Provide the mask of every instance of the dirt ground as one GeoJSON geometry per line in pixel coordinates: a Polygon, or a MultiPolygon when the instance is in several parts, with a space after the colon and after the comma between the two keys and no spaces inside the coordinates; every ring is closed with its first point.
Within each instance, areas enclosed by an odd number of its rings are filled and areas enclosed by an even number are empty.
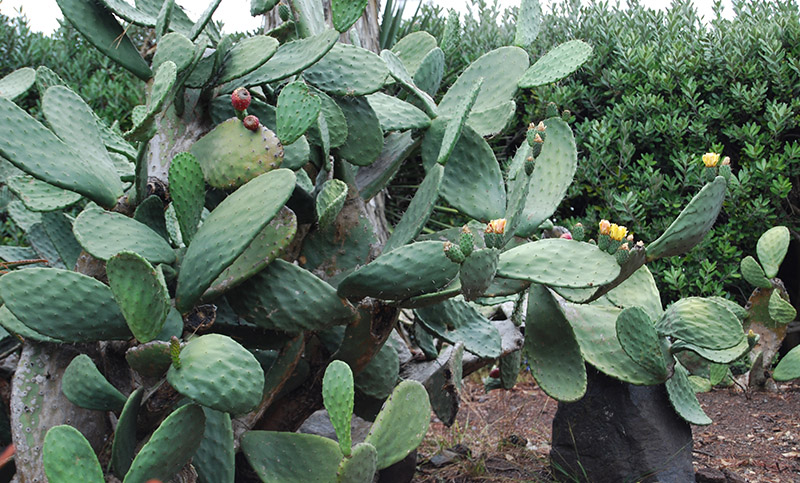
{"type": "MultiPolygon", "coordinates": [[[[509,391],[495,390],[485,395],[480,378],[474,375],[464,383],[461,407],[456,423],[449,429],[434,418],[427,436],[419,450],[418,470],[414,481],[427,483],[450,482],[538,482],[575,481],[565,476],[552,474],[548,462],[551,423],[558,403],[544,394],[529,375],[522,375],[516,387],[509,391]]],[[[781,384],[777,393],[747,393],[737,388],[716,388],[711,392],[698,395],[701,405],[714,422],[711,426],[693,427],[694,442],[693,449],[695,470],[707,469],[731,472],[745,481],[755,483],[800,482],[800,395],[800,383],[781,384]]]]}

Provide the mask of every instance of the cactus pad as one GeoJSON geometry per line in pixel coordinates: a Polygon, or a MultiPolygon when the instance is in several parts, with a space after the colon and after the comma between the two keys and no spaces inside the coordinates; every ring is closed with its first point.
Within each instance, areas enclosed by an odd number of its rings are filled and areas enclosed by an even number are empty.
{"type": "Polygon", "coordinates": [[[54,426],[46,433],[42,450],[45,473],[49,482],[54,483],[70,483],[78,481],[89,483],[101,483],[105,481],[100,464],[91,446],[84,436],[76,429],[67,425],[54,426]]]}
{"type": "Polygon", "coordinates": [[[427,173],[398,224],[394,228],[390,237],[384,246],[383,251],[388,252],[413,240],[422,230],[432,213],[439,194],[440,186],[443,178],[444,170],[443,166],[436,163],[427,173]]]}
{"type": "Polygon", "coordinates": [[[420,30],[407,35],[395,43],[391,50],[401,61],[410,75],[414,76],[428,54],[437,47],[437,43],[436,38],[424,30],[420,30]]]}
{"type": "Polygon", "coordinates": [[[131,331],[138,341],[145,343],[154,339],[161,333],[171,307],[169,293],[162,272],[156,269],[144,258],[133,252],[122,252],[108,259],[106,267],[110,287],[131,331]]]}
{"type": "Polygon", "coordinates": [[[226,58],[221,67],[220,77],[218,83],[224,83],[239,78],[257,69],[270,59],[277,52],[279,44],[277,40],[269,36],[257,35],[256,36],[244,38],[231,48],[227,53],[226,58]]]}
{"type": "Polygon", "coordinates": [[[520,5],[517,15],[516,30],[514,44],[515,45],[524,49],[530,47],[532,43],[536,40],[540,30],[542,19],[542,11],[541,6],[538,0],[523,0],[520,5]]]}
{"type": "Polygon", "coordinates": [[[661,342],[648,313],[641,308],[635,306],[624,309],[619,315],[616,322],[617,337],[624,351],[639,365],[651,373],[653,378],[665,380],[668,376],[666,363],[661,348],[661,342]]]}
{"type": "Polygon", "coordinates": [[[499,356],[502,350],[502,341],[499,333],[493,324],[470,305],[459,298],[446,300],[435,305],[418,309],[415,312],[419,321],[429,330],[450,343],[462,342],[467,350],[482,358],[494,358],[499,356]]]}
{"type": "Polygon", "coordinates": [[[418,69],[412,73],[413,81],[419,88],[430,96],[434,96],[439,89],[444,72],[445,64],[445,55],[441,48],[437,47],[428,52],[423,59],[418,69]]]}
{"type": "Polygon", "coordinates": [[[482,296],[491,284],[495,276],[499,259],[499,251],[495,249],[484,249],[475,251],[468,256],[461,266],[459,274],[465,299],[470,301],[482,296]]]}
{"type": "Polygon", "coordinates": [[[37,332],[25,325],[3,304],[0,308],[0,324],[5,330],[22,338],[22,339],[29,340],[47,342],[52,342],[56,343],[61,341],[55,338],[46,336],[37,332]]]}
{"type": "Polygon", "coordinates": [[[110,464],[114,474],[119,478],[123,478],[129,469],[135,455],[137,420],[139,410],[144,393],[144,388],[140,387],[133,392],[128,398],[124,405],[119,417],[114,435],[111,452],[111,459],[110,464]]]}
{"type": "Polygon", "coordinates": [[[80,354],[73,359],[65,370],[62,380],[62,391],[69,401],[82,408],[104,411],[118,411],[122,409],[127,399],[112,385],[107,380],[99,371],[89,356],[85,354],[80,354]]]}
{"type": "Polygon", "coordinates": [[[263,431],[249,431],[241,437],[241,447],[250,465],[265,483],[301,483],[313,482],[335,483],[337,470],[343,455],[335,441],[316,435],[298,433],[263,431]],[[296,464],[287,464],[287,462],[303,462],[296,464]]]}
{"type": "Polygon", "coordinates": [[[342,460],[337,471],[337,483],[369,483],[373,481],[377,467],[377,451],[374,446],[368,443],[360,443],[353,448],[352,455],[348,454],[342,460]]]}
{"type": "Polygon", "coordinates": [[[653,276],[646,266],[642,266],[621,284],[610,291],[606,295],[609,301],[620,308],[639,307],[645,311],[651,321],[660,318],[663,312],[660,295],[653,276]]]}
{"type": "Polygon", "coordinates": [[[373,399],[382,400],[388,396],[397,383],[399,376],[399,359],[396,351],[392,346],[391,342],[387,342],[382,346],[378,352],[361,371],[355,378],[355,387],[363,394],[373,399]]]}
{"type": "Polygon", "coordinates": [[[344,205],[348,191],[348,187],[346,183],[336,178],[325,181],[316,199],[316,213],[320,229],[325,230],[333,225],[339,213],[344,205]]]}
{"type": "Polygon", "coordinates": [[[768,278],[765,275],[764,271],[757,261],[753,257],[748,255],[741,260],[740,268],[742,275],[747,282],[757,287],[768,289],[772,288],[772,284],[768,278]]]}
{"type": "Polygon", "coordinates": [[[483,84],[483,78],[478,78],[467,95],[452,113],[452,117],[448,120],[446,126],[437,158],[437,164],[445,165],[451,154],[460,136],[469,114],[474,105],[483,84]]]}
{"type": "Polygon", "coordinates": [[[723,305],[712,300],[696,297],[688,297],[673,303],[656,323],[655,328],[661,336],[668,336],[683,340],[695,345],[714,350],[726,349],[739,344],[744,337],[741,323],[735,314],[723,305]]]}
{"type": "Polygon", "coordinates": [[[383,85],[386,78],[389,74],[385,62],[379,57],[370,51],[351,45],[340,43],[336,43],[330,51],[320,60],[312,66],[303,71],[303,77],[308,82],[326,93],[344,96],[361,96],[378,91],[383,85]],[[359,69],[352,69],[347,66],[357,65],[359,69]]]}
{"type": "Polygon", "coordinates": [[[430,118],[422,111],[413,105],[395,97],[378,92],[366,96],[370,105],[377,115],[383,132],[396,131],[403,131],[411,129],[426,129],[431,123],[430,118]]]}
{"type": "Polygon", "coordinates": [[[277,108],[277,136],[284,145],[291,144],[301,137],[316,120],[321,109],[321,102],[318,97],[311,94],[306,84],[297,80],[285,86],[281,91],[278,97],[277,108]]]}
{"type": "Polygon", "coordinates": [[[790,302],[781,297],[781,290],[773,290],[770,296],[768,307],[770,318],[778,324],[787,324],[795,320],[797,313],[795,309],[790,302]]]}
{"type": "Polygon", "coordinates": [[[13,176],[6,179],[6,183],[9,188],[24,204],[27,209],[37,212],[44,212],[60,210],[72,205],[82,198],[80,194],[62,189],[27,175],[22,176],[13,176]]]}
{"type": "Polygon", "coordinates": [[[106,211],[94,208],[83,211],[76,219],[73,225],[73,231],[78,241],[85,250],[93,256],[102,260],[106,260],[123,251],[135,252],[152,263],[171,263],[175,261],[176,257],[170,245],[157,233],[145,225],[133,219],[119,213],[106,211]]]}
{"type": "Polygon", "coordinates": [[[798,346],[789,351],[780,361],[774,370],[772,376],[775,381],[786,381],[800,377],[800,346],[798,346]]]}
{"type": "Polygon", "coordinates": [[[415,85],[411,76],[400,58],[391,51],[385,50],[381,52],[381,56],[385,62],[391,76],[401,85],[418,99],[427,115],[434,119],[437,115],[437,107],[434,101],[430,95],[415,85]]]}
{"type": "Polygon", "coordinates": [[[182,72],[194,62],[194,43],[182,34],[176,32],[172,32],[165,35],[158,41],[156,53],[154,54],[151,67],[156,70],[163,63],[168,60],[172,61],[176,64],[176,68],[178,73],[182,72]]]}
{"type": "Polygon", "coordinates": [[[360,18],[369,0],[336,0],[331,3],[332,19],[333,26],[340,32],[344,33],[360,18]]]}
{"type": "Polygon", "coordinates": [[[692,424],[699,425],[709,425],[713,421],[704,413],[689,381],[688,372],[681,364],[676,362],[673,376],[666,381],[666,386],[670,402],[675,410],[683,419],[692,424]]]}
{"type": "Polygon", "coordinates": [[[351,429],[351,422],[354,403],[354,385],[352,371],[347,364],[338,360],[331,362],[325,372],[323,379],[323,401],[337,436],[340,448],[345,457],[350,456],[352,450],[351,429]]]}
{"type": "Polygon", "coordinates": [[[202,440],[192,459],[192,463],[198,471],[198,481],[226,483],[234,483],[235,475],[234,434],[230,414],[203,407],[203,411],[205,415],[205,429],[202,440]]]}
{"type": "Polygon", "coordinates": [[[339,33],[333,29],[329,29],[316,35],[292,41],[281,45],[273,56],[263,65],[245,77],[237,81],[239,84],[248,86],[265,84],[286,78],[300,72],[314,64],[333,48],[339,37],[339,33]]]}
{"type": "Polygon", "coordinates": [[[169,185],[172,202],[180,228],[181,235],[184,241],[188,246],[196,232],[200,221],[205,199],[205,186],[202,169],[195,156],[190,153],[180,153],[173,158],[169,168],[169,185]]]}
{"type": "Polygon", "coordinates": [[[0,79],[0,96],[13,101],[24,94],[34,85],[36,77],[36,70],[29,67],[24,67],[14,71],[0,79]]]}
{"type": "Polygon", "coordinates": [[[540,58],[525,73],[519,81],[519,88],[533,88],[557,81],[567,76],[582,66],[590,57],[592,53],[592,46],[580,40],[571,40],[556,47],[540,58]]]}
{"type": "MultiPolygon", "coordinates": [[[[131,368],[140,374],[147,377],[160,377],[164,375],[168,369],[171,363],[170,354],[170,346],[168,342],[160,340],[156,340],[148,343],[138,345],[130,348],[126,353],[125,358],[131,368]]],[[[181,317],[181,327],[183,322],[181,317]]]]}
{"type": "Polygon", "coordinates": [[[761,235],[757,243],[756,249],[759,260],[764,269],[765,274],[767,278],[772,278],[777,275],[779,267],[785,256],[789,247],[790,237],[788,228],[781,226],[777,226],[772,228],[761,235]]]}
{"type": "Polygon", "coordinates": [[[365,97],[346,97],[337,99],[338,106],[344,115],[347,123],[347,139],[338,149],[339,156],[352,164],[359,166],[367,166],[373,163],[379,156],[383,149],[383,134],[378,117],[365,97]]]}

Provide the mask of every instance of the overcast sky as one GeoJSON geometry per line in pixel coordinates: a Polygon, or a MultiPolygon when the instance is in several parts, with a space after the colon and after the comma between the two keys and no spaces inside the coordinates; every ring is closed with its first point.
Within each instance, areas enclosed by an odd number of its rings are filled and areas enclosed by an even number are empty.
{"type": "MultiPolygon", "coordinates": [[[[29,24],[33,30],[42,32],[50,33],[58,27],[57,19],[62,16],[55,0],[0,0],[0,12],[8,16],[16,16],[20,8],[29,20],[29,24]]],[[[250,0],[224,0],[215,13],[214,20],[221,21],[225,24],[224,32],[250,31],[258,27],[261,21],[248,15],[250,0]]],[[[196,19],[211,0],[177,0],[178,4],[182,5],[192,19],[196,19]]],[[[712,0],[695,0],[695,5],[700,15],[709,20],[712,16],[712,0]]],[[[464,0],[433,0],[433,2],[446,8],[454,8],[462,13],[466,11],[464,0]]],[[[641,0],[642,4],[651,8],[664,9],[669,6],[671,0],[641,0]]],[[[405,11],[413,13],[419,0],[409,0],[405,11]]],[[[500,5],[507,6],[518,4],[518,0],[499,0],[500,5]]],[[[725,12],[732,15],[731,0],[724,0],[725,12]]],[[[542,0],[543,5],[547,5],[550,0],[542,0]]]]}

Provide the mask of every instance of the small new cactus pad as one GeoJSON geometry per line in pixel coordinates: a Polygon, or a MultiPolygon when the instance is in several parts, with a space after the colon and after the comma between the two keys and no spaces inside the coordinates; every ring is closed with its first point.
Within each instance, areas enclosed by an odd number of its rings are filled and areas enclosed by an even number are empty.
{"type": "Polygon", "coordinates": [[[204,406],[235,414],[242,414],[255,408],[261,400],[264,382],[264,375],[260,365],[253,355],[243,347],[229,337],[217,334],[206,334],[190,341],[180,352],[181,367],[177,368],[173,365],[168,369],[167,380],[178,392],[204,406]]]}
{"type": "Polygon", "coordinates": [[[798,378],[800,377],[800,346],[798,346],[789,351],[781,360],[775,368],[773,372],[772,376],[775,381],[785,381],[798,378]]]}
{"type": "Polygon", "coordinates": [[[115,301],[109,287],[90,277],[71,271],[49,268],[31,268],[11,272],[0,278],[0,290],[7,307],[21,322],[35,331],[68,342],[86,342],[90,341],[128,339],[131,335],[122,313],[115,301]],[[80,306],[75,306],[75,300],[82,300],[80,306]],[[41,294],[51,294],[45,298],[41,294]]]}
{"type": "Polygon", "coordinates": [[[303,78],[309,83],[329,94],[344,96],[361,96],[378,91],[383,85],[389,73],[385,62],[378,56],[370,51],[355,46],[337,42],[330,51],[320,60],[312,66],[303,71],[303,78]],[[358,69],[347,68],[352,65],[358,65],[358,69]]]}
{"type": "Polygon", "coordinates": [[[316,120],[321,109],[321,102],[318,97],[310,93],[307,85],[299,80],[285,86],[279,94],[277,104],[277,127],[276,131],[279,138],[285,146],[294,142],[307,131],[316,120]]]}
{"type": "Polygon", "coordinates": [[[82,408],[104,411],[118,411],[122,409],[126,401],[126,397],[113,387],[99,371],[89,356],[85,354],[80,354],[73,359],[65,370],[62,380],[62,391],[69,401],[82,408]]]}
{"type": "Polygon", "coordinates": [[[36,77],[36,70],[29,67],[24,67],[14,71],[0,79],[0,96],[13,101],[24,94],[34,85],[36,77]]]}
{"type": "Polygon", "coordinates": [[[537,283],[562,287],[580,288],[598,286],[613,281],[619,273],[620,268],[613,256],[603,252],[596,245],[559,238],[552,238],[524,244],[511,249],[501,254],[497,271],[498,276],[526,280],[537,283]],[[568,264],[560,263],[565,259],[571,260],[568,264]]]}
{"type": "Polygon", "coordinates": [[[289,198],[295,186],[295,174],[287,169],[278,169],[262,175],[249,182],[222,201],[211,213],[198,231],[184,256],[178,279],[176,294],[176,307],[183,312],[188,311],[220,274],[244,252],[254,239],[277,214],[289,198]]]}
{"type": "Polygon", "coordinates": [[[45,437],[42,452],[45,473],[49,482],[54,483],[73,483],[78,481],[88,483],[101,483],[105,481],[100,464],[91,446],[84,436],[76,429],[67,425],[61,425],[50,428],[45,437]]]}
{"type": "Polygon", "coordinates": [[[437,43],[436,38],[429,33],[425,31],[420,30],[407,35],[395,43],[391,50],[401,61],[410,75],[414,76],[428,54],[437,47],[437,43]]]}
{"type": "Polygon", "coordinates": [[[203,411],[205,415],[205,430],[199,446],[192,459],[192,465],[196,468],[199,481],[226,483],[234,483],[235,477],[234,435],[230,414],[203,407],[203,411]]]}
{"type": "Polygon", "coordinates": [[[387,95],[380,92],[377,92],[366,96],[369,103],[378,116],[381,128],[384,132],[397,131],[402,131],[412,129],[425,129],[431,124],[431,119],[421,110],[409,103],[392,96],[387,95]]]}
{"type": "Polygon", "coordinates": [[[499,333],[494,325],[472,306],[458,298],[452,298],[437,304],[415,310],[418,319],[427,329],[448,342],[453,343],[462,342],[467,350],[482,358],[494,358],[499,356],[502,350],[502,341],[499,333]]]}
{"type": "Polygon", "coordinates": [[[188,246],[193,238],[199,225],[205,200],[205,186],[202,169],[196,158],[190,153],[180,153],[172,159],[169,169],[169,184],[170,194],[180,228],[182,239],[188,246]]]}
{"type": "Polygon", "coordinates": [[[542,11],[541,6],[538,0],[522,0],[518,10],[517,17],[514,45],[526,49],[535,41],[539,33],[542,20],[542,11]]]}
{"type": "Polygon", "coordinates": [[[265,431],[248,431],[241,437],[241,447],[249,463],[264,483],[282,483],[335,482],[337,470],[343,456],[336,441],[315,435],[298,433],[265,431]],[[290,462],[302,462],[296,464],[290,462]]]}
{"type": "Polygon", "coordinates": [[[137,420],[139,410],[144,393],[144,388],[140,387],[133,392],[128,398],[120,414],[114,434],[111,452],[111,458],[110,465],[113,472],[118,478],[123,478],[129,469],[135,455],[137,420]]]}
{"type": "Polygon", "coordinates": [[[624,309],[619,315],[616,322],[617,337],[623,349],[635,362],[651,373],[654,378],[666,380],[668,376],[666,362],[661,349],[661,341],[650,318],[649,314],[639,307],[634,306],[624,309]]]}
{"type": "Polygon", "coordinates": [[[713,300],[696,297],[688,297],[673,303],[656,323],[655,327],[660,335],[673,337],[703,347],[715,350],[727,349],[740,343],[744,336],[741,323],[736,315],[723,305],[713,300]]]}
{"type": "Polygon", "coordinates": [[[333,178],[324,182],[316,200],[316,212],[318,221],[320,228],[324,230],[332,226],[343,206],[347,197],[348,187],[346,183],[338,179],[333,178]]]}
{"type": "Polygon", "coordinates": [[[383,251],[388,252],[413,240],[422,230],[432,213],[437,200],[444,172],[444,167],[438,164],[431,167],[416,192],[402,218],[394,228],[391,236],[384,246],[383,251]]]}
{"type": "Polygon", "coordinates": [[[323,401],[338,439],[340,449],[345,457],[350,456],[352,449],[351,424],[354,402],[354,385],[352,371],[347,364],[336,359],[328,365],[323,378],[323,401]]]}
{"type": "Polygon", "coordinates": [[[75,192],[65,190],[40,180],[28,175],[21,176],[13,176],[6,179],[6,184],[11,191],[22,201],[27,209],[36,212],[45,212],[59,210],[63,209],[72,205],[81,199],[81,195],[75,192]]]}
{"type": "Polygon", "coordinates": [[[224,83],[241,77],[257,69],[270,59],[278,50],[279,42],[272,37],[260,35],[244,38],[233,46],[227,53],[225,60],[222,65],[218,83],[224,83]]]}
{"type": "Polygon", "coordinates": [[[288,262],[277,259],[266,268],[246,281],[236,290],[228,294],[229,301],[240,317],[263,328],[295,333],[307,330],[320,330],[334,325],[348,323],[354,315],[349,305],[340,299],[334,288],[308,271],[288,262]],[[300,295],[304,298],[303,305],[295,302],[300,295]]]}
{"type": "Polygon", "coordinates": [[[369,483],[373,481],[377,467],[377,450],[371,444],[362,442],[357,445],[353,448],[352,454],[345,455],[341,462],[337,471],[337,483],[369,483]]]}
{"type": "Polygon", "coordinates": [[[127,69],[142,80],[147,81],[152,76],[152,72],[110,10],[99,2],[86,2],[82,0],[56,0],[64,17],[93,45],[105,55],[127,69]]]}
{"type": "Polygon", "coordinates": [[[167,319],[167,315],[171,307],[169,294],[163,274],[142,257],[132,252],[122,252],[108,259],[106,267],[110,287],[134,337],[140,342],[148,342],[156,338],[161,332],[167,319]]]}
{"type": "Polygon", "coordinates": [[[427,393],[424,387],[416,381],[407,380],[400,383],[394,390],[383,406],[364,441],[377,448],[377,466],[379,470],[387,467],[403,459],[420,444],[428,429],[431,409],[427,393]]]}
{"type": "Polygon", "coordinates": [[[753,257],[749,255],[742,259],[740,264],[740,268],[743,278],[749,283],[757,287],[768,289],[772,288],[772,283],[766,276],[761,266],[753,257]]]}
{"type": "Polygon", "coordinates": [[[708,425],[713,422],[703,411],[692,387],[688,377],[688,371],[680,363],[676,362],[673,376],[666,381],[666,386],[670,402],[675,410],[683,419],[692,424],[699,425],[708,425]]]}
{"type": "Polygon", "coordinates": [[[211,300],[223,293],[237,286],[261,270],[282,254],[284,250],[292,241],[297,230],[297,218],[289,208],[283,207],[278,214],[252,241],[242,254],[218,276],[203,295],[204,299],[211,300]]]}
{"type": "Polygon", "coordinates": [[[571,40],[556,47],[540,58],[525,73],[519,81],[519,88],[533,88],[560,80],[580,68],[590,57],[592,53],[592,46],[580,40],[571,40]]]}
{"type": "Polygon", "coordinates": [[[205,427],[205,417],[201,407],[193,404],[189,404],[179,408],[170,414],[153,433],[148,441],[141,449],[134,459],[129,470],[124,478],[123,483],[136,483],[143,482],[149,479],[159,479],[163,481],[168,481],[174,477],[192,456],[196,451],[202,439],[205,427]]]}
{"type": "Polygon", "coordinates": [[[722,206],[724,199],[727,185],[723,177],[717,176],[714,180],[703,187],[659,238],[646,247],[648,261],[681,254],[690,249],[702,240],[713,225],[722,206]]]}
{"type": "Polygon", "coordinates": [[[272,131],[263,126],[255,132],[249,130],[237,118],[232,118],[219,125],[192,145],[191,152],[198,160],[209,185],[222,189],[233,189],[241,186],[255,177],[280,167],[284,157],[284,147],[272,131]]]}
{"type": "Polygon", "coordinates": [[[347,125],[347,139],[338,149],[338,153],[341,158],[357,166],[367,166],[373,163],[380,155],[383,149],[383,135],[378,118],[365,97],[342,97],[335,101],[345,117],[347,125]]]}
{"type": "Polygon", "coordinates": [[[249,86],[269,83],[289,77],[302,71],[314,64],[332,49],[339,37],[339,33],[334,29],[329,29],[314,36],[303,38],[286,43],[280,46],[277,51],[265,64],[241,79],[237,80],[238,83],[249,86]]]}
{"type": "Polygon", "coordinates": [[[524,351],[528,356],[534,378],[542,389],[550,396],[565,402],[577,401],[583,396],[587,387],[587,379],[584,359],[572,328],[569,322],[562,312],[557,301],[545,285],[533,284],[529,289],[528,296],[524,351]]]}
{"type": "Polygon", "coordinates": [[[756,249],[758,257],[767,278],[772,278],[777,275],[779,267],[785,256],[788,250],[790,238],[789,229],[783,226],[778,226],[772,228],[761,235],[757,243],[756,249]]]}
{"type": "Polygon", "coordinates": [[[770,318],[779,324],[787,324],[795,320],[797,313],[795,309],[790,302],[781,297],[781,290],[773,290],[770,296],[768,307],[770,318]]]}
{"type": "Polygon", "coordinates": [[[482,250],[475,251],[466,257],[465,261],[462,263],[459,274],[462,286],[462,292],[466,300],[471,301],[483,295],[490,285],[495,276],[499,258],[499,250],[487,248],[482,250]]]}
{"type": "MultiPolygon", "coordinates": [[[[440,191],[441,197],[464,214],[483,222],[502,217],[506,207],[506,195],[501,171],[491,148],[485,140],[469,126],[465,126],[448,160],[440,191]]],[[[421,152],[425,168],[430,169],[437,161],[447,124],[445,119],[437,118],[426,133],[421,148],[421,152]]],[[[487,88],[485,84],[481,92],[487,88]]]]}
{"type": "Polygon", "coordinates": [[[454,279],[460,266],[452,262],[445,255],[442,242],[425,241],[399,247],[389,252],[347,276],[338,286],[338,295],[355,300],[369,296],[389,300],[400,300],[427,293],[434,292],[444,287],[454,279]]]}
{"type": "Polygon", "coordinates": [[[78,241],[87,252],[98,259],[106,260],[123,251],[135,252],[152,263],[173,263],[176,258],[175,253],[170,245],[157,233],[142,223],[119,213],[95,209],[85,209],[76,219],[73,226],[73,231],[78,241]]]}

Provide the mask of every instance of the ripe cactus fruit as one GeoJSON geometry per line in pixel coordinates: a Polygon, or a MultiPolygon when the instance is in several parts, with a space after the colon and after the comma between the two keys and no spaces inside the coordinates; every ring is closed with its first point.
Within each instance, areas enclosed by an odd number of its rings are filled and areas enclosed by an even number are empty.
{"type": "Polygon", "coordinates": [[[231,95],[231,102],[233,107],[237,112],[241,112],[246,110],[249,106],[251,102],[251,96],[248,90],[244,87],[240,87],[235,89],[231,95]]]}
{"type": "Polygon", "coordinates": [[[252,115],[248,115],[243,119],[243,123],[244,127],[251,131],[256,132],[258,131],[260,124],[259,120],[256,116],[252,115]]]}

